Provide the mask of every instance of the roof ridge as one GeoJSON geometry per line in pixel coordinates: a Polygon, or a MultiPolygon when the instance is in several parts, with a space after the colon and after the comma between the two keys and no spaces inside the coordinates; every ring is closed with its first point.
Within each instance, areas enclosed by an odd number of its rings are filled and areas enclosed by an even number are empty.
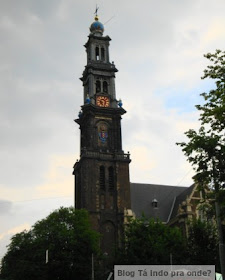
{"type": "Polygon", "coordinates": [[[146,185],[157,186],[165,186],[172,187],[183,188],[187,188],[187,189],[191,187],[192,185],[188,187],[186,186],[180,186],[172,185],[160,184],[156,184],[152,183],[154,184],[150,183],[138,183],[130,182],[130,184],[146,185]]]}

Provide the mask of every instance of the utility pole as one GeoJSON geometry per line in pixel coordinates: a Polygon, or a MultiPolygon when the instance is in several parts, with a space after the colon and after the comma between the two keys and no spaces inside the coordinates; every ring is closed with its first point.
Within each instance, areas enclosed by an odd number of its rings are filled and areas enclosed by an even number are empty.
{"type": "Polygon", "coordinates": [[[92,278],[90,279],[94,280],[94,257],[92,252],[92,278]]]}

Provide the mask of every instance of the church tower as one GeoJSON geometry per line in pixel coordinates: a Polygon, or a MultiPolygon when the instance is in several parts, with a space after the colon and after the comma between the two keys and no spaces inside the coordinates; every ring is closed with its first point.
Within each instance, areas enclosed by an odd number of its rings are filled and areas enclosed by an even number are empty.
{"type": "Polygon", "coordinates": [[[118,71],[113,62],[110,62],[109,55],[109,43],[111,40],[109,36],[103,36],[104,28],[103,24],[99,22],[97,14],[95,20],[90,27],[90,32],[87,43],[85,45],[87,56],[87,62],[81,78],[83,85],[83,103],[78,118],[74,121],[80,126],[80,160],[75,163],[73,173],[75,176],[75,207],[79,209],[83,208],[87,209],[90,215],[92,224],[94,229],[101,233],[102,237],[101,242],[101,250],[107,255],[111,255],[113,248],[119,245],[121,235],[123,234],[122,229],[124,223],[125,211],[131,208],[130,201],[130,189],[129,172],[130,154],[125,154],[122,149],[121,126],[121,116],[127,112],[122,107],[122,102],[116,99],[115,84],[115,73],[118,71]]]}

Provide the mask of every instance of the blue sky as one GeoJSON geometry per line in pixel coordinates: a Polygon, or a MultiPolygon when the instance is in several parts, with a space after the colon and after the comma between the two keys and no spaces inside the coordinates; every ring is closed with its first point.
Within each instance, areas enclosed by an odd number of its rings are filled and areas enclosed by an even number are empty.
{"type": "MultiPolygon", "coordinates": [[[[0,214],[1,218],[0,239],[0,257],[4,254],[11,235],[28,228],[39,219],[43,218],[60,206],[72,206],[74,187],[72,172],[73,163],[79,158],[79,128],[74,122],[82,104],[82,84],[79,79],[86,63],[86,54],[83,46],[86,42],[90,26],[94,19],[96,0],[59,0],[49,1],[23,0],[18,1],[2,0],[0,6],[1,58],[0,73],[0,125],[1,129],[0,148],[0,214]]],[[[161,0],[157,1],[147,0],[132,1],[124,0],[98,0],[100,21],[104,23],[111,19],[105,26],[105,35],[109,35],[112,39],[110,47],[110,58],[119,70],[116,77],[116,89],[117,97],[122,99],[127,113],[122,119],[123,150],[131,153],[130,180],[136,182],[189,186],[192,182],[193,172],[181,150],[175,143],[184,140],[184,132],[190,128],[198,128],[198,115],[194,106],[202,101],[198,94],[213,88],[212,82],[200,79],[208,61],[203,57],[203,53],[212,52],[216,49],[223,49],[225,44],[225,4],[224,0],[193,0],[173,1],[161,0]]]]}

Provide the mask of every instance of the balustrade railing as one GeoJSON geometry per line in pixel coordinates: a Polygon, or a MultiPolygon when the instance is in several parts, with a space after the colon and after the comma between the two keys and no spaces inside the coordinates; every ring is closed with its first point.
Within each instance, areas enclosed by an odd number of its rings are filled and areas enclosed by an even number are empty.
{"type": "Polygon", "coordinates": [[[130,160],[130,155],[128,152],[127,154],[123,153],[116,153],[102,152],[88,151],[84,149],[83,149],[81,153],[81,157],[96,158],[104,159],[111,160],[109,159],[124,160],[130,160]]]}

